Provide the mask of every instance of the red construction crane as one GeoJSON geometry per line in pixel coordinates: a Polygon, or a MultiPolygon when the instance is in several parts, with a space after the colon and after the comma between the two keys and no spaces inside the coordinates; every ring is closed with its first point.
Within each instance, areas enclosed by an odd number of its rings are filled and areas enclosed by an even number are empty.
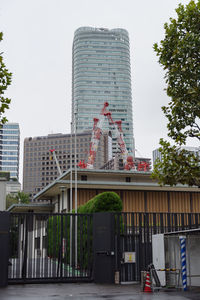
{"type": "Polygon", "coordinates": [[[110,124],[114,126],[115,136],[116,134],[118,144],[120,148],[123,161],[124,165],[124,169],[129,170],[135,169],[133,158],[132,156],[128,156],[128,151],[125,144],[121,123],[123,122],[119,121],[113,121],[111,114],[107,109],[108,105],[109,106],[109,102],[105,102],[103,107],[100,113],[99,118],[95,118],[93,119],[94,123],[93,127],[89,153],[88,160],[87,164],[83,161],[80,161],[78,165],[79,168],[82,168],[93,169],[95,160],[100,138],[102,134],[102,130],[103,124],[105,117],[107,117],[110,124]]]}

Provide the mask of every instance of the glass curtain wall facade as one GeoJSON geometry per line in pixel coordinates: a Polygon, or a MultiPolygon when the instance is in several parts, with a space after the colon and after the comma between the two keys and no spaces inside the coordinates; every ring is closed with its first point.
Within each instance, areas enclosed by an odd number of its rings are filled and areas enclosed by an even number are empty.
{"type": "Polygon", "coordinates": [[[0,127],[0,170],[10,172],[10,178],[14,178],[19,179],[19,161],[20,139],[20,133],[19,124],[17,123],[5,123],[7,124],[2,124],[0,127]]]}
{"type": "MultiPolygon", "coordinates": [[[[121,120],[124,135],[127,148],[130,153],[134,155],[133,123],[132,116],[131,72],[130,63],[130,53],[128,32],[124,29],[113,29],[111,30],[103,28],[81,27],[75,31],[73,44],[72,63],[72,124],[74,124],[74,117],[76,114],[76,126],[77,132],[82,132],[86,130],[91,130],[93,126],[93,118],[98,118],[104,102],[108,101],[109,105],[108,109],[112,114],[113,121],[121,120]]],[[[113,154],[120,152],[117,143],[116,138],[113,134],[113,144],[112,148],[113,154]]],[[[104,124],[104,130],[110,130],[107,119],[104,124]]]]}

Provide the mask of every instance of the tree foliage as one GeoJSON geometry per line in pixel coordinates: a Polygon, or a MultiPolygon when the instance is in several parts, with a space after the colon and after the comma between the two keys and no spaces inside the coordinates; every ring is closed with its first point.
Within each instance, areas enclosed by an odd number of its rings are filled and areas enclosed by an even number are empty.
{"type": "Polygon", "coordinates": [[[6,209],[8,209],[11,205],[16,204],[18,204],[18,200],[17,200],[16,196],[12,195],[13,194],[10,194],[6,195],[6,209]]]}
{"type": "Polygon", "coordinates": [[[6,209],[10,207],[11,205],[16,204],[28,204],[30,202],[30,198],[28,194],[19,191],[16,195],[10,194],[9,193],[6,197],[6,209]]]}
{"type": "MultiPolygon", "coordinates": [[[[2,51],[0,54],[0,123],[2,124],[6,122],[8,120],[2,115],[4,114],[6,109],[9,109],[9,105],[11,101],[10,99],[4,96],[4,94],[7,89],[7,88],[11,83],[11,81],[12,73],[9,72],[4,63],[3,60],[2,51]]],[[[3,38],[3,34],[1,31],[0,33],[0,42],[1,42],[3,38]]]]}
{"type": "Polygon", "coordinates": [[[161,107],[168,120],[167,126],[168,130],[168,136],[173,139],[175,146],[170,146],[170,144],[162,139],[160,141],[160,150],[163,161],[157,161],[153,173],[153,177],[158,179],[161,184],[168,184],[173,185],[180,183],[200,186],[200,158],[189,152],[179,147],[184,146],[190,137],[200,142],[200,0],[196,1],[191,1],[185,6],[180,4],[176,10],[177,18],[175,19],[170,18],[170,22],[164,25],[165,31],[165,36],[159,45],[154,43],[154,50],[159,58],[159,62],[166,71],[165,76],[167,86],[166,91],[171,100],[167,106],[161,107]]]}
{"type": "Polygon", "coordinates": [[[17,199],[19,203],[26,204],[28,204],[30,202],[30,198],[29,194],[27,194],[22,191],[21,192],[19,191],[16,196],[17,199]]]}

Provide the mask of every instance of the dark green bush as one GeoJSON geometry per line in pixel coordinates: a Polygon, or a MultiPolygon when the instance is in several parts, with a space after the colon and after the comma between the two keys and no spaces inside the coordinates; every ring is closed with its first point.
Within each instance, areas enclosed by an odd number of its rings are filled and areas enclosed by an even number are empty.
{"type": "MultiPolygon", "coordinates": [[[[69,245],[70,243],[70,215],[56,215],[52,216],[48,219],[47,232],[47,237],[48,245],[47,249],[49,257],[58,258],[61,251],[62,244],[61,239],[61,231],[63,236],[66,240],[66,244],[69,245]]],[[[122,212],[122,202],[118,194],[114,192],[104,192],[97,195],[85,204],[81,206],[77,209],[78,214],[89,214],[99,212],[122,212]]],[[[82,266],[87,267],[88,261],[87,257],[90,246],[88,243],[88,234],[90,231],[90,240],[92,236],[92,222],[88,223],[87,217],[82,216],[78,215],[77,218],[77,229],[78,257],[78,261],[82,260],[82,266]],[[84,261],[81,253],[79,248],[80,242],[84,250],[85,248],[84,261]]],[[[64,259],[66,263],[69,263],[69,247],[67,247],[66,252],[64,259]]],[[[71,212],[74,213],[74,210],[71,212]]]]}

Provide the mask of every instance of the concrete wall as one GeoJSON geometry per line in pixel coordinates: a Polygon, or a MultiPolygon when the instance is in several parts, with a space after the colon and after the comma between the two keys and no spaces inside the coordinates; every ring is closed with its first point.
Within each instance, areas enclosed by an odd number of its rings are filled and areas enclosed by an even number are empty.
{"type": "Polygon", "coordinates": [[[0,181],[0,211],[2,211],[6,209],[6,181],[0,181]]]}

